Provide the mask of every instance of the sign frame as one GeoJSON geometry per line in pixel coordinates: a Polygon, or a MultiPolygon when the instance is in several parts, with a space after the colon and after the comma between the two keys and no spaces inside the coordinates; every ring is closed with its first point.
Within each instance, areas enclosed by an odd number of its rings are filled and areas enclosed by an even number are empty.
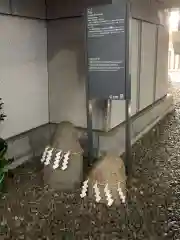
{"type": "MultiPolygon", "coordinates": [[[[114,100],[125,100],[125,161],[126,171],[127,175],[131,175],[132,171],[132,162],[131,157],[132,159],[131,138],[131,118],[130,114],[131,108],[131,79],[129,63],[129,45],[130,17],[130,4],[128,0],[125,2],[126,6],[125,23],[124,25],[126,29],[125,34],[125,94],[124,99],[115,99],[107,98],[103,100],[107,100],[109,99],[114,100]]],[[[88,39],[87,17],[87,8],[85,11],[85,50],[86,72],[86,78],[87,76],[86,85],[86,104],[87,120],[87,124],[88,146],[88,162],[90,166],[92,165],[95,157],[93,143],[93,134],[92,113],[93,109],[92,104],[92,97],[90,91],[89,67],[89,63],[88,44],[87,45],[88,39]]]]}
{"type": "Polygon", "coordinates": [[[86,39],[87,43],[86,43],[88,63],[89,94],[91,99],[102,99],[121,100],[125,100],[125,64],[126,26],[126,0],[121,0],[122,3],[98,5],[99,6],[91,7],[87,8],[86,13],[86,32],[87,30],[86,39]]]}

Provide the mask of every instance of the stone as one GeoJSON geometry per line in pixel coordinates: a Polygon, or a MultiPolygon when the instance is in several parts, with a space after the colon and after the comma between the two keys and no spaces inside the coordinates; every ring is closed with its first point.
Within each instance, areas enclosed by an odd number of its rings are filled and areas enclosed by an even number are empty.
{"type": "Polygon", "coordinates": [[[127,176],[126,178],[125,168],[123,160],[119,157],[111,154],[106,154],[106,155],[102,157],[91,171],[88,177],[89,181],[88,194],[89,197],[94,199],[95,200],[96,200],[95,193],[93,186],[97,183],[97,185],[100,191],[100,196],[101,198],[100,203],[104,203],[107,204],[107,200],[104,191],[106,184],[108,184],[108,189],[110,190],[111,196],[113,200],[113,204],[118,205],[122,203],[122,200],[119,195],[118,190],[118,184],[122,191],[122,193],[126,198],[126,184],[127,176]]]}
{"type": "Polygon", "coordinates": [[[81,183],[83,175],[83,151],[80,145],[78,138],[78,133],[75,127],[71,123],[67,122],[63,122],[59,124],[52,140],[52,143],[50,147],[54,149],[54,153],[53,154],[49,165],[48,166],[44,166],[44,181],[51,189],[56,190],[72,190],[81,183]],[[67,169],[63,171],[61,168],[62,164],[61,162],[60,165],[57,169],[53,169],[53,168],[56,152],[62,150],[64,154],[70,151],[70,156],[68,165],[67,169]]]}

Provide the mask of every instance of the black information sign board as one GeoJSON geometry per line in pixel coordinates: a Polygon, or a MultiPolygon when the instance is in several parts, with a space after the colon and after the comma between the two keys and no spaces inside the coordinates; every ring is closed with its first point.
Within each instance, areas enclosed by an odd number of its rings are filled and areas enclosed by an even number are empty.
{"type": "Polygon", "coordinates": [[[114,4],[109,4],[88,8],[86,12],[86,18],[87,22],[86,27],[86,38],[87,70],[87,77],[88,81],[86,82],[87,104],[87,119],[88,141],[88,155],[89,163],[92,164],[94,155],[92,121],[92,99],[98,99],[125,100],[125,114],[126,118],[125,133],[125,162],[127,174],[130,175],[132,167],[131,154],[131,136],[130,131],[131,127],[130,114],[130,108],[131,82],[129,70],[129,25],[130,5],[128,0],[119,0],[114,4]]]}
{"type": "Polygon", "coordinates": [[[99,6],[88,8],[86,16],[87,20],[87,44],[88,66],[89,95],[90,99],[96,98],[97,99],[125,100],[125,81],[126,75],[125,73],[126,55],[125,51],[126,47],[126,1],[122,0],[115,4],[111,4],[99,6]]]}

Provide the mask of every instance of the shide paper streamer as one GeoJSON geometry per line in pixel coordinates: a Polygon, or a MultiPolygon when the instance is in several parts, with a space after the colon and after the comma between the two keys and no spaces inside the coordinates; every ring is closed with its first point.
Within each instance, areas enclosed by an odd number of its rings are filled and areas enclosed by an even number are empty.
{"type": "MultiPolygon", "coordinates": [[[[107,183],[104,188],[104,196],[106,197],[107,205],[108,207],[112,206],[115,200],[114,200],[110,190],[109,191],[109,187],[108,183],[107,183]]],[[[98,186],[97,180],[96,182],[92,187],[94,191],[95,201],[99,204],[103,196],[101,195],[100,190],[98,186]]],[[[80,196],[82,199],[86,197],[87,195],[88,190],[89,186],[88,187],[89,179],[85,181],[84,180],[82,187],[82,188],[80,196]]],[[[117,186],[117,191],[121,200],[121,201],[124,205],[126,202],[126,198],[121,188],[120,187],[120,183],[118,183],[117,186]]]]}
{"type": "Polygon", "coordinates": [[[46,166],[51,165],[49,164],[53,163],[52,168],[55,170],[60,167],[61,167],[61,170],[65,171],[68,167],[68,165],[71,153],[69,152],[71,151],[65,152],[64,152],[61,150],[49,147],[46,147],[46,148],[41,159],[41,162],[46,166]],[[55,158],[53,158],[53,152],[56,152],[55,158]],[[54,161],[54,162],[51,161],[55,160],[54,161]]]}
{"type": "MultiPolygon", "coordinates": [[[[55,149],[57,148],[46,147],[42,156],[41,161],[46,166],[52,164],[52,168],[55,170],[59,168],[61,168],[62,171],[65,171],[68,167],[70,156],[74,154],[69,151],[67,152],[63,152],[63,150],[55,149]]],[[[107,182],[104,186],[103,193],[101,193],[98,184],[97,180],[95,183],[96,184],[91,185],[94,194],[95,200],[98,204],[104,196],[106,198],[107,206],[112,206],[115,200],[112,195],[111,193],[109,184],[107,182]]],[[[83,182],[80,196],[82,199],[86,197],[88,194],[89,183],[89,179],[87,179],[87,180],[83,182]]],[[[122,203],[125,204],[126,202],[126,198],[120,186],[120,183],[118,183],[117,186],[117,191],[122,203]]],[[[78,153],[73,153],[76,154],[78,153]]]]}
{"type": "Polygon", "coordinates": [[[83,182],[82,190],[80,196],[82,198],[86,197],[87,196],[88,184],[89,180],[87,180],[83,182]]]}

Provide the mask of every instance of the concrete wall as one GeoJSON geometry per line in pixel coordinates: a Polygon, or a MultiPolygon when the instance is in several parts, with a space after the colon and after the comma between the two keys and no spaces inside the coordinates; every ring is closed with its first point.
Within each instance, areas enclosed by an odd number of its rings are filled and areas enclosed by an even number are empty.
{"type": "MultiPolygon", "coordinates": [[[[132,34],[131,39],[130,49],[131,55],[131,81],[132,85],[131,108],[131,115],[133,115],[144,109],[166,95],[168,91],[168,44],[169,38],[167,29],[165,25],[158,25],[142,21],[137,19],[133,19],[132,23],[131,34],[132,34]]],[[[125,120],[125,103],[121,101],[112,101],[110,128],[113,128],[117,126],[125,120]]]]}
{"type": "Polygon", "coordinates": [[[0,13],[6,13],[10,14],[11,13],[10,4],[10,0],[1,0],[0,3],[0,13]]]}
{"type": "MultiPolygon", "coordinates": [[[[168,113],[173,111],[174,107],[172,96],[168,95],[161,99],[154,104],[150,106],[143,111],[136,115],[132,117],[131,122],[131,143],[133,144],[138,140],[158,123],[161,119],[165,117],[168,113]]],[[[103,133],[103,132],[98,134],[99,139],[98,142],[99,155],[102,155],[103,152],[112,152],[117,154],[120,155],[125,152],[125,124],[120,124],[119,126],[107,133],[103,133]]]]}
{"type": "MultiPolygon", "coordinates": [[[[58,123],[65,120],[73,122],[76,126],[81,127],[86,127],[86,104],[85,81],[86,80],[85,73],[84,36],[84,27],[82,18],[76,18],[74,19],[51,21],[48,22],[48,64],[49,78],[50,122],[54,123],[58,123]]],[[[101,103],[95,103],[94,108],[93,117],[94,115],[94,128],[102,128],[102,124],[103,114],[101,106],[101,103]]]]}
{"type": "MultiPolygon", "coordinates": [[[[65,120],[69,120],[79,127],[86,127],[86,107],[85,84],[86,79],[85,75],[84,52],[84,32],[83,17],[78,17],[66,20],[58,20],[48,21],[48,60],[50,100],[50,122],[57,123],[65,120]]],[[[130,61],[132,77],[132,116],[137,112],[138,79],[139,73],[138,63],[139,55],[139,39],[140,23],[133,18],[131,28],[130,54],[131,56],[130,61]]],[[[125,119],[124,109],[126,104],[122,101],[112,101],[110,121],[113,128],[125,119]]],[[[93,125],[94,129],[103,129],[104,125],[104,112],[103,103],[100,101],[95,101],[93,108],[93,125]]]]}
{"type": "MultiPolygon", "coordinates": [[[[46,33],[45,23],[42,21],[19,18],[13,18],[10,16],[0,16],[1,20],[0,24],[0,28],[3,34],[0,40],[1,47],[3,50],[0,58],[1,66],[0,73],[2,77],[0,91],[5,103],[5,111],[8,116],[7,120],[1,127],[1,136],[8,138],[46,123],[50,120],[53,124],[65,120],[69,120],[79,127],[86,127],[85,71],[84,60],[84,30],[82,17],[65,20],[48,21],[48,51],[50,119],[48,115],[48,93],[46,33]],[[25,85],[23,91],[18,90],[25,85]]],[[[166,71],[160,70],[164,68],[166,64],[166,42],[162,40],[167,37],[163,26],[158,27],[159,31],[158,38],[156,36],[156,25],[150,24],[153,22],[164,24],[162,20],[159,16],[157,11],[154,10],[154,14],[149,14],[145,5],[140,1],[136,1],[132,6],[133,17],[137,18],[132,20],[130,50],[131,55],[132,93],[132,100],[131,111],[132,115],[143,109],[156,100],[165,95],[167,91],[166,84],[166,71]],[[159,43],[160,49],[158,47],[157,61],[158,67],[156,76],[156,66],[154,65],[156,54],[155,44],[157,39],[159,43]],[[141,22],[142,18],[152,22],[150,23],[141,22]],[[153,81],[156,77],[157,81],[153,81]],[[145,91],[146,87],[149,91],[145,91]]],[[[37,0],[36,2],[32,0],[18,0],[6,1],[2,0],[0,3],[0,12],[32,18],[39,18],[43,19],[46,17],[45,0],[37,0]]],[[[82,2],[77,2],[75,7],[70,0],[63,2],[52,1],[47,1],[48,11],[48,16],[52,18],[61,17],[63,13],[67,16],[77,15],[78,16],[82,14],[82,2]],[[64,6],[66,10],[61,11],[64,6]]],[[[125,104],[121,101],[112,101],[109,127],[113,128],[125,120],[124,110],[125,104]]],[[[95,101],[93,104],[93,129],[104,129],[104,118],[105,110],[103,101],[95,101]]],[[[88,0],[85,5],[98,3],[88,0]]]]}
{"type": "MultiPolygon", "coordinates": [[[[117,2],[121,2],[118,0],[84,0],[86,1],[80,0],[60,0],[62,1],[56,0],[46,0],[47,8],[47,18],[49,19],[53,19],[65,17],[80,16],[82,16],[86,7],[91,6],[102,4],[109,4],[117,2]]],[[[163,17],[162,10],[164,9],[164,5],[159,2],[155,0],[135,0],[131,1],[131,9],[132,17],[138,19],[145,20],[153,23],[160,24],[164,24],[165,18],[163,17]]]]}
{"type": "Polygon", "coordinates": [[[168,52],[167,50],[169,46],[169,34],[168,29],[163,27],[164,26],[158,26],[158,42],[157,57],[156,84],[155,100],[159,99],[167,93],[168,85],[168,52]]]}
{"type": "MultiPolygon", "coordinates": [[[[139,77],[139,70],[140,46],[140,23],[138,20],[132,19],[131,23],[130,40],[130,61],[131,81],[131,88],[132,86],[131,97],[132,101],[131,102],[131,114],[132,116],[138,112],[138,107],[139,83],[138,81],[139,77]]],[[[110,124],[110,128],[112,128],[118,125],[125,120],[125,102],[123,101],[114,101],[116,100],[112,101],[111,109],[110,124]]]]}
{"type": "MultiPolygon", "coordinates": [[[[0,93],[5,103],[5,111],[8,116],[7,120],[0,127],[0,137],[8,138],[9,148],[8,156],[14,157],[21,162],[40,155],[50,140],[57,124],[47,124],[49,120],[53,123],[58,123],[64,120],[69,120],[77,126],[86,128],[85,70],[84,61],[84,32],[82,13],[83,11],[82,4],[97,4],[97,1],[91,0],[84,1],[80,0],[75,2],[71,0],[62,1],[56,0],[47,0],[47,17],[53,19],[66,16],[75,16],[80,17],[64,20],[48,21],[48,58],[49,80],[49,95],[50,115],[48,115],[48,83],[47,60],[47,36],[45,21],[26,19],[21,17],[45,19],[46,15],[45,0],[0,0],[0,13],[19,16],[20,18],[0,15],[0,29],[1,33],[0,42],[0,93]]],[[[133,19],[131,23],[130,60],[132,79],[132,103],[131,107],[132,121],[132,139],[140,136],[143,131],[153,124],[172,108],[172,99],[167,97],[155,104],[151,105],[154,101],[163,97],[167,92],[167,79],[166,64],[168,36],[165,26],[165,16],[160,10],[156,11],[151,1],[138,0],[133,2],[132,9],[133,19]],[[138,112],[150,105],[152,106],[140,113],[138,112]]],[[[109,128],[116,128],[106,134],[95,134],[99,144],[94,145],[100,152],[107,151],[116,151],[120,154],[124,149],[124,125],[119,123],[124,122],[124,101],[112,101],[109,128]]],[[[103,101],[94,101],[93,106],[93,128],[102,130],[104,126],[104,118],[105,110],[103,101]]],[[[86,135],[82,129],[82,134],[86,139],[86,135]]],[[[110,0],[98,0],[102,2],[110,0]]]]}
{"type": "Polygon", "coordinates": [[[32,18],[36,18],[45,19],[46,17],[46,11],[45,0],[5,0],[0,0],[0,13],[15,15],[28,17],[32,18]]]}
{"type": "MultiPolygon", "coordinates": [[[[85,85],[84,44],[83,5],[96,4],[99,2],[93,0],[72,2],[72,0],[63,1],[51,0],[47,0],[47,17],[53,19],[65,16],[77,16],[77,18],[73,18],[61,20],[52,20],[47,22],[48,30],[48,34],[45,21],[39,20],[46,18],[45,0],[0,0],[0,13],[8,14],[9,16],[0,15],[0,31],[2,32],[0,40],[0,93],[5,103],[5,111],[8,117],[6,121],[0,126],[0,131],[1,137],[9,138],[9,156],[15,156],[18,158],[26,157],[30,158],[41,153],[43,149],[49,141],[51,136],[51,125],[48,125],[49,120],[53,123],[58,123],[65,120],[69,120],[79,127],[86,128],[86,104],[85,85]],[[48,77],[47,64],[49,72],[49,97],[48,94],[48,77]],[[47,62],[47,35],[48,37],[48,65],[47,62]],[[37,18],[33,20],[30,18],[37,18]],[[48,110],[48,103],[50,107],[48,110]]],[[[132,80],[132,96],[131,113],[133,117],[141,110],[145,109],[148,105],[155,109],[151,104],[155,101],[163,97],[167,92],[167,73],[166,64],[168,36],[165,24],[166,17],[161,10],[156,11],[152,4],[148,5],[141,0],[133,1],[132,10],[133,21],[131,21],[130,42],[130,60],[132,80]]],[[[110,114],[109,129],[114,128],[125,120],[124,110],[125,104],[121,101],[112,101],[110,114]]],[[[103,101],[93,101],[93,129],[104,130],[105,105],[103,101]]],[[[113,149],[114,141],[108,142],[109,140],[105,137],[100,137],[100,150],[113,149]]],[[[152,121],[149,117],[147,108],[143,118],[143,129],[152,121]]],[[[139,119],[133,127],[134,133],[141,132],[142,122],[139,119]]],[[[124,136],[120,130],[115,131],[123,140],[124,136]]],[[[162,115],[162,111],[157,111],[155,116],[162,115]]],[[[170,106],[162,101],[166,108],[170,106]]],[[[117,139],[113,138],[117,143],[117,139]]],[[[117,147],[119,150],[119,143],[117,147]]]]}
{"type": "Polygon", "coordinates": [[[140,103],[139,110],[143,109],[154,102],[154,87],[155,79],[156,59],[156,49],[157,45],[156,38],[156,34],[157,28],[155,24],[145,23],[147,22],[142,22],[141,46],[141,55],[140,76],[140,103]]]}
{"type": "MultiPolygon", "coordinates": [[[[15,137],[8,140],[9,151],[8,152],[8,157],[15,157],[16,161],[10,166],[11,169],[21,164],[26,161],[33,159],[41,155],[45,148],[49,143],[57,127],[57,124],[47,124],[42,126],[15,137]]],[[[132,144],[138,140],[163,118],[163,117],[174,109],[174,105],[172,100],[172,96],[168,95],[158,101],[140,113],[132,117],[131,122],[131,136],[132,144]]],[[[125,124],[120,124],[118,127],[108,132],[99,132],[94,134],[94,151],[96,156],[100,156],[105,152],[109,151],[120,155],[124,152],[125,148],[125,124]]],[[[79,138],[81,143],[84,150],[84,155],[87,156],[87,135],[85,129],[79,129],[79,138]]]]}
{"type": "Polygon", "coordinates": [[[83,37],[83,22],[81,18],[73,19],[52,21],[48,22],[48,69],[49,73],[50,115],[50,122],[59,122],[65,120],[71,121],[73,117],[75,125],[83,126],[86,119],[85,85],[84,58],[83,48],[84,44],[83,37]]]}
{"type": "MultiPolygon", "coordinates": [[[[69,19],[48,21],[48,67],[49,73],[50,99],[50,122],[57,123],[65,120],[69,120],[79,127],[86,127],[86,119],[85,76],[84,53],[84,34],[83,17],[78,17],[69,19]]],[[[132,19],[130,31],[130,58],[132,90],[131,116],[144,109],[168,93],[167,83],[168,77],[166,65],[168,62],[168,37],[166,25],[157,25],[150,22],[146,22],[139,19],[132,19]]],[[[121,101],[112,101],[109,128],[114,128],[125,120],[125,102],[121,101]]],[[[93,109],[93,128],[103,130],[104,126],[104,110],[102,101],[95,102],[93,109]]]]}
{"type": "Polygon", "coordinates": [[[7,115],[7,119],[0,126],[0,135],[4,138],[9,138],[49,122],[48,109],[48,84],[47,61],[47,44],[46,25],[44,21],[38,20],[34,20],[2,15],[0,15],[0,30],[1,34],[0,41],[0,95],[5,103],[4,110],[7,115]]]}

